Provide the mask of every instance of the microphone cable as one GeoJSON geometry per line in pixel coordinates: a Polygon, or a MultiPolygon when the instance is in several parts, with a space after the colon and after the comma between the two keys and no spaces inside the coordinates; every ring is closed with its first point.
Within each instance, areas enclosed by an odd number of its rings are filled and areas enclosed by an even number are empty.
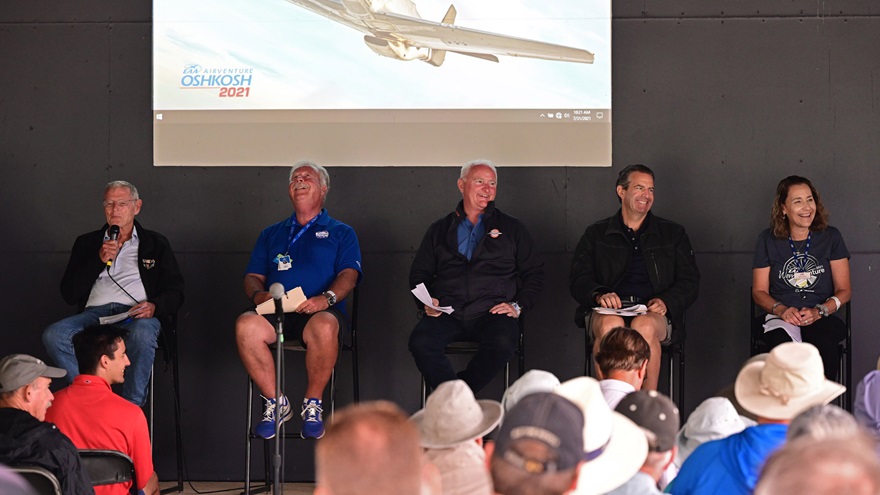
{"type": "Polygon", "coordinates": [[[134,301],[135,305],[140,303],[141,302],[136,299],[125,289],[117,282],[110,272],[110,266],[107,266],[106,269],[108,276],[120,290],[124,293],[131,299],[134,301]]]}

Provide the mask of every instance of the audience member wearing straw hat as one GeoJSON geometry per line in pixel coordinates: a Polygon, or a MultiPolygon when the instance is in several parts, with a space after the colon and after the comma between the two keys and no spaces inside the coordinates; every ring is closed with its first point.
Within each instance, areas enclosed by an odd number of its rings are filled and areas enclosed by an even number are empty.
{"type": "Polygon", "coordinates": [[[482,446],[482,438],[490,432],[500,423],[503,412],[500,402],[489,400],[476,400],[469,386],[462,380],[442,382],[427,399],[425,408],[415,413],[410,419],[419,430],[426,458],[436,466],[440,473],[443,495],[484,495],[493,493],[491,478],[486,466],[486,458],[482,446]]]}
{"type": "Polygon", "coordinates": [[[708,442],[697,448],[684,464],[668,490],[674,494],[719,494],[730,495],[751,493],[755,486],[761,466],[766,459],[785,442],[788,425],[799,413],[813,405],[826,404],[845,391],[844,387],[825,378],[822,360],[816,348],[812,344],[791,342],[778,345],[770,352],[765,361],[754,362],[743,367],[736,380],[734,390],[740,405],[758,417],[758,425],[723,439],[708,442]]]}

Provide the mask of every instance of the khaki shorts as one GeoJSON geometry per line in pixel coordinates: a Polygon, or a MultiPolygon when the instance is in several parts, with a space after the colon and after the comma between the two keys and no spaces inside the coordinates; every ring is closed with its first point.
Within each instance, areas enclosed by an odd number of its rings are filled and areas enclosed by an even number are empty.
{"type": "MultiPolygon", "coordinates": [[[[589,311],[585,317],[585,323],[590,344],[595,341],[595,336],[592,331],[591,320],[596,311],[589,311]]],[[[672,323],[668,316],[666,319],[666,333],[665,338],[660,341],[661,345],[666,345],[672,342],[672,323]]],[[[636,317],[632,316],[621,316],[624,320],[624,326],[630,327],[632,320],[636,317]]]]}

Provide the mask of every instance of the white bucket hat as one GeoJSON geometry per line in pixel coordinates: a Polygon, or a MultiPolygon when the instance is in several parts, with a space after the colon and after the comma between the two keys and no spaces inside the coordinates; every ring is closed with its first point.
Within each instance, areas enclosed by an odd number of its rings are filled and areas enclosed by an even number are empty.
{"type": "Polygon", "coordinates": [[[702,402],[691,414],[685,424],[677,434],[676,441],[678,448],[675,460],[675,465],[680,467],[690,454],[700,445],[709,441],[724,438],[742,431],[747,427],[755,425],[754,421],[740,416],[731,402],[726,397],[711,397],[702,402]]]}
{"type": "Polygon", "coordinates": [[[560,384],[560,380],[552,373],[542,370],[533,369],[525,373],[517,380],[504,392],[501,403],[505,412],[513,408],[521,399],[527,395],[538,392],[551,392],[560,384]]]}
{"type": "Polygon", "coordinates": [[[568,399],[580,407],[584,415],[584,425],[583,436],[585,461],[580,467],[576,489],[573,493],[577,495],[604,494],[623,484],[639,471],[647,456],[648,450],[647,438],[641,428],[621,414],[611,410],[605,400],[598,382],[590,377],[578,377],[563,383],[552,392],[568,399]]]}
{"type": "Polygon", "coordinates": [[[418,411],[410,418],[421,433],[421,446],[427,448],[448,448],[464,442],[474,440],[491,432],[500,423],[503,413],[500,402],[489,400],[476,400],[469,386],[463,380],[454,380],[441,383],[428,398],[424,409],[418,411]]]}
{"type": "Polygon", "coordinates": [[[845,391],[845,387],[825,378],[822,359],[815,346],[807,343],[786,342],[772,349],[765,361],[751,363],[743,367],[736,380],[734,390],[736,398],[742,407],[753,414],[767,419],[790,420],[799,413],[813,405],[826,404],[845,391]]]}

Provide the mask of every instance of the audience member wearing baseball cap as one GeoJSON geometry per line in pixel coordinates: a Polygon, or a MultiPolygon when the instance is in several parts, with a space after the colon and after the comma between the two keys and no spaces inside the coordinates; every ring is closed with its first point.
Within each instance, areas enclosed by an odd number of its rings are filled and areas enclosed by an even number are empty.
{"type": "Polygon", "coordinates": [[[584,461],[579,470],[575,494],[581,495],[604,494],[621,485],[636,474],[645,461],[648,451],[647,439],[641,428],[620,413],[612,411],[605,400],[599,382],[590,377],[580,377],[564,382],[552,392],[566,398],[578,406],[584,417],[584,427],[582,431],[582,445],[584,461]]]}
{"type": "Polygon", "coordinates": [[[66,375],[65,370],[48,366],[41,360],[25,354],[13,354],[0,359],[0,462],[11,466],[22,465],[35,465],[47,469],[58,478],[64,495],[94,494],[92,486],[81,466],[80,459],[73,443],[52,424],[43,421],[54,397],[49,388],[52,378],[60,378],[66,375]]]}
{"type": "Polygon", "coordinates": [[[822,360],[816,347],[807,343],[788,342],[779,345],[770,352],[765,360],[751,363],[742,368],[735,383],[735,395],[742,407],[758,416],[758,424],[726,438],[706,443],[697,448],[685,462],[669,490],[672,494],[750,494],[755,487],[761,466],[767,458],[785,442],[788,425],[795,416],[813,405],[826,404],[845,391],[844,387],[825,378],[822,360]]]}
{"type": "Polygon", "coordinates": [[[619,402],[615,410],[631,420],[645,431],[648,441],[648,452],[646,460],[638,472],[624,484],[608,493],[615,495],[657,495],[662,493],[658,488],[658,483],[672,462],[677,448],[675,440],[679,428],[680,418],[678,409],[671,399],[654,391],[637,391],[626,396],[619,402]]]}
{"type": "Polygon", "coordinates": [[[496,492],[503,495],[561,495],[573,487],[578,475],[578,468],[583,460],[583,443],[581,437],[584,427],[584,417],[579,407],[562,396],[545,392],[538,392],[523,397],[506,415],[495,443],[487,446],[487,455],[491,455],[490,468],[496,492]]]}
{"type": "Polygon", "coordinates": [[[469,386],[462,380],[442,382],[427,399],[425,407],[410,418],[420,432],[422,445],[427,459],[435,465],[440,473],[442,482],[442,494],[447,495],[484,495],[493,493],[491,478],[487,469],[481,440],[500,423],[503,414],[500,402],[489,400],[476,400],[469,386]]]}

